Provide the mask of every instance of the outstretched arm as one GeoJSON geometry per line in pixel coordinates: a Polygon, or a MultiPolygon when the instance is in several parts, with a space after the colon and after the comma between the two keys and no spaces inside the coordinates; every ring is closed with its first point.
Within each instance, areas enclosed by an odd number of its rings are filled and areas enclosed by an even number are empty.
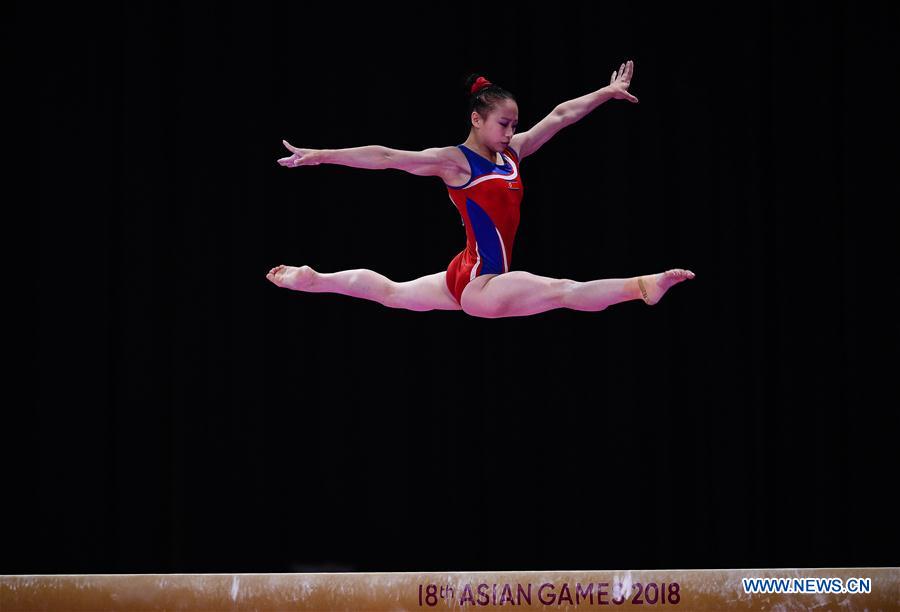
{"type": "Polygon", "coordinates": [[[627,99],[636,104],[639,100],[628,91],[633,74],[633,62],[629,60],[621,65],[619,70],[612,73],[610,84],[596,91],[560,104],[548,115],[529,130],[513,136],[510,146],[518,152],[520,159],[535,152],[561,129],[576,122],[588,114],[598,106],[610,99],[627,99]]]}
{"type": "Polygon", "coordinates": [[[277,161],[281,166],[291,167],[329,163],[368,169],[397,169],[421,176],[442,176],[455,166],[449,152],[455,147],[438,147],[426,149],[422,151],[405,151],[377,145],[340,149],[307,149],[295,147],[283,139],[283,144],[294,153],[277,161]]]}
{"type": "Polygon", "coordinates": [[[312,149],[295,147],[283,139],[283,145],[291,151],[293,155],[276,160],[281,166],[291,167],[329,163],[367,169],[383,169],[388,168],[388,148],[378,145],[370,145],[358,147],[341,149],[312,149]]]}
{"type": "Polygon", "coordinates": [[[589,94],[570,100],[559,105],[564,115],[573,123],[579,120],[603,103],[610,99],[627,99],[634,103],[639,103],[638,99],[628,91],[633,75],[633,62],[629,60],[620,66],[619,71],[613,71],[609,85],[589,94]]]}

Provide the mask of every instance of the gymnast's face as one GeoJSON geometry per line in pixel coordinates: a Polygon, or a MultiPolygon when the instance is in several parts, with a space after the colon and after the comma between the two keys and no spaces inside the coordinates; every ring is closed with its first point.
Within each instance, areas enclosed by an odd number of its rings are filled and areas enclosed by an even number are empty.
{"type": "Polygon", "coordinates": [[[515,101],[508,99],[502,99],[484,121],[477,112],[473,112],[473,122],[478,130],[481,140],[487,147],[496,152],[500,152],[504,150],[515,133],[518,125],[518,108],[515,101]]]}

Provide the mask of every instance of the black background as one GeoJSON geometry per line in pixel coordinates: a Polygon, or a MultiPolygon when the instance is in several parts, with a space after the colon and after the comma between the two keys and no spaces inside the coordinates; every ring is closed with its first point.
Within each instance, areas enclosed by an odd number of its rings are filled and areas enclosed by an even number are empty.
{"type": "Polygon", "coordinates": [[[36,153],[36,188],[27,191],[30,265],[40,266],[24,285],[32,338],[22,359],[36,383],[14,411],[27,418],[4,436],[22,447],[10,465],[1,573],[563,570],[897,565],[897,297],[896,150],[897,8],[884,4],[619,5],[610,3],[378,5],[147,3],[116,6],[27,7],[15,15],[14,60],[36,153]],[[690,268],[698,277],[675,287],[653,308],[632,300],[599,312],[556,310],[528,317],[479,319],[458,311],[412,312],[338,294],[306,294],[276,287],[264,278],[272,266],[309,264],[321,272],[367,267],[400,282],[444,270],[466,239],[440,178],[326,165],[284,169],[282,138],[300,147],[341,148],[375,144],[409,150],[462,143],[468,135],[463,78],[476,70],[517,95],[522,132],[562,102],[600,89],[627,58],[636,62],[631,89],[641,104],[609,100],[522,161],[525,194],[511,269],[583,281],[690,268]]]}

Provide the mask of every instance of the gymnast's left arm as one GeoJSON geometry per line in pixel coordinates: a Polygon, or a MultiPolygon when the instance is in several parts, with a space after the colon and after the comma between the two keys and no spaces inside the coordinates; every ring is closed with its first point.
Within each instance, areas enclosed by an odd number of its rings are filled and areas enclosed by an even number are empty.
{"type": "Polygon", "coordinates": [[[581,119],[601,104],[610,99],[626,99],[633,103],[639,103],[638,98],[631,94],[628,90],[630,86],[634,70],[633,61],[629,60],[620,66],[619,70],[613,72],[609,85],[596,91],[560,104],[557,108],[564,116],[567,124],[573,123],[581,119]]]}
{"type": "Polygon", "coordinates": [[[628,91],[633,73],[633,62],[629,60],[621,65],[619,71],[614,71],[609,85],[589,94],[559,104],[553,111],[529,130],[513,136],[510,145],[518,154],[520,160],[532,154],[563,128],[578,121],[598,106],[610,99],[625,99],[638,104],[638,99],[628,91]]]}

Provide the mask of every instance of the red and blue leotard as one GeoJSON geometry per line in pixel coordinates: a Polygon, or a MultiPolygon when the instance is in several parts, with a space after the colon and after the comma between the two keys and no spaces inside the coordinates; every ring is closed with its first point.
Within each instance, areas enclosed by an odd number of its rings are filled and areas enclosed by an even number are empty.
{"type": "Polygon", "coordinates": [[[520,217],[520,205],[523,195],[523,186],[519,170],[519,159],[516,151],[508,147],[501,154],[505,164],[495,164],[463,145],[457,145],[469,160],[471,175],[468,182],[456,187],[447,185],[450,198],[461,215],[466,232],[466,248],[453,258],[447,270],[446,279],[447,285],[456,300],[461,303],[461,295],[469,281],[482,274],[501,274],[509,271],[511,265],[513,244],[520,217]]]}

